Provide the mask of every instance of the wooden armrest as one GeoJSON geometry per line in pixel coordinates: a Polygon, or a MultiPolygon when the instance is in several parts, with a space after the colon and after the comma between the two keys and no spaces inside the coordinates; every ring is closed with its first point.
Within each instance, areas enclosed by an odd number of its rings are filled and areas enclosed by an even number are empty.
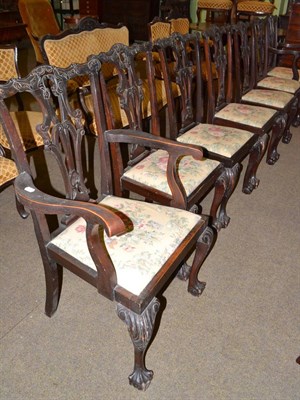
{"type": "Polygon", "coordinates": [[[52,196],[45,193],[36,188],[30,175],[26,172],[22,172],[15,180],[14,184],[15,188],[16,196],[19,202],[31,210],[49,215],[68,214],[84,218],[89,223],[93,225],[99,225],[103,226],[108,236],[120,235],[126,233],[132,225],[132,223],[127,216],[115,211],[104,205],[90,203],[86,202],[69,200],[52,196]]]}
{"type": "Polygon", "coordinates": [[[112,143],[121,143],[136,144],[145,147],[149,147],[155,149],[159,149],[167,151],[171,155],[176,156],[176,158],[184,156],[191,156],[197,160],[201,160],[203,157],[203,152],[200,146],[185,144],[161,137],[160,137],[141,131],[118,129],[110,130],[104,132],[104,137],[107,142],[112,143]]]}

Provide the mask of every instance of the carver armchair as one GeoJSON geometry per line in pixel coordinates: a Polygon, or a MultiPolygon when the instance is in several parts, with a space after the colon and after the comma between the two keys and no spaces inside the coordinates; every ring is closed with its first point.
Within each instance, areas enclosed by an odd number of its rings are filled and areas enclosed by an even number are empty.
{"type": "MultiPolygon", "coordinates": [[[[135,61],[137,54],[143,53],[146,60],[147,74],[147,80],[150,91],[151,123],[151,132],[157,137],[158,143],[162,136],[167,135],[160,122],[155,80],[155,70],[152,57],[153,49],[151,41],[143,44],[130,46],[114,45],[110,52],[90,58],[88,64],[92,65],[97,59],[99,64],[103,65],[107,62],[114,65],[117,72],[119,81],[116,92],[119,98],[119,105],[128,122],[128,128],[135,131],[136,146],[133,141],[132,135],[128,136],[126,128],[117,134],[107,132],[106,137],[110,144],[110,148],[114,175],[115,192],[122,196],[127,196],[131,193],[139,194],[149,201],[194,211],[201,212],[201,203],[210,191],[214,189],[214,195],[209,213],[211,217],[211,222],[217,230],[226,227],[229,221],[226,211],[226,205],[234,186],[234,173],[231,169],[225,170],[221,162],[207,158],[198,161],[184,156],[171,173],[176,180],[180,177],[183,190],[179,193],[165,173],[170,170],[170,162],[173,156],[167,152],[167,148],[148,147],[139,133],[141,131],[143,115],[144,81],[139,78],[138,71],[135,61]]],[[[95,73],[90,76],[93,102],[97,110],[102,109],[97,105],[102,101],[98,94],[101,93],[105,108],[105,116],[95,112],[95,119],[97,127],[99,146],[103,149],[103,136],[106,130],[115,128],[114,105],[110,101],[109,91],[110,87],[95,73]]],[[[179,142],[171,141],[172,145],[177,146],[179,142]]],[[[171,92],[174,83],[170,82],[171,92]]]]}
{"type": "MultiPolygon", "coordinates": [[[[23,79],[14,79],[0,86],[0,117],[5,133],[9,139],[13,156],[20,174],[15,181],[15,189],[18,200],[31,214],[44,268],[46,281],[46,314],[51,317],[57,308],[61,290],[61,274],[64,267],[96,288],[99,294],[116,303],[117,314],[126,324],[134,346],[134,368],[128,382],[139,389],[146,390],[152,379],[154,373],[146,368],[144,357],[147,346],[151,340],[157,314],[159,309],[161,293],[194,250],[196,251],[189,275],[189,291],[197,296],[203,288],[197,277],[200,266],[212,243],[214,233],[207,227],[207,219],[203,216],[194,214],[187,211],[114,196],[108,142],[103,141],[104,147],[101,151],[101,169],[95,172],[96,179],[101,182],[98,199],[90,199],[82,166],[84,147],[82,143],[85,134],[81,110],[72,108],[67,95],[67,80],[77,74],[87,75],[92,65],[83,64],[64,70],[48,66],[39,66],[23,79]],[[50,187],[37,186],[33,181],[32,174],[14,122],[5,101],[17,92],[27,92],[34,96],[43,113],[43,121],[36,127],[44,142],[44,149],[58,163],[48,173],[56,175],[61,174],[61,185],[54,194],[50,187]],[[57,224],[48,224],[50,215],[57,220],[57,224]],[[59,113],[53,103],[53,96],[57,98],[59,113]]],[[[176,145],[146,134],[143,139],[145,145],[160,146],[160,141],[172,155],[168,172],[174,169],[177,159],[187,154],[201,160],[203,152],[190,146],[176,145]]],[[[38,178],[44,177],[44,167],[37,171],[35,182],[44,183],[38,178]]],[[[178,181],[171,177],[172,184],[180,190],[178,181]]],[[[105,369],[105,362],[100,366],[105,369]]]]}

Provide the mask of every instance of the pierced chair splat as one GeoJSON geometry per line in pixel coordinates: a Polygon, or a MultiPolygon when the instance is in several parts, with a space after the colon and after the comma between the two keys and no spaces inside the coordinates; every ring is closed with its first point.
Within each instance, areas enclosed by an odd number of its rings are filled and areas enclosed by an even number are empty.
{"type": "MultiPolygon", "coordinates": [[[[208,88],[209,97],[208,118],[208,122],[218,125],[247,130],[257,135],[263,143],[265,148],[270,136],[271,138],[267,150],[267,160],[271,160],[276,152],[277,144],[283,134],[286,125],[287,117],[286,113],[270,108],[253,105],[243,104],[238,99],[234,103],[234,88],[237,84],[240,88],[240,76],[237,70],[234,71],[234,81],[233,78],[233,51],[232,34],[233,26],[215,27],[203,33],[206,63],[208,71],[212,62],[215,62],[218,75],[218,83],[217,88],[214,87],[212,79],[209,79],[208,88]]],[[[252,186],[255,187],[259,181],[255,178],[252,186]]],[[[259,156],[263,156],[262,151],[259,156]]]]}
{"type": "MultiPolygon", "coordinates": [[[[129,47],[118,45],[114,46],[109,53],[98,55],[99,62],[103,64],[107,62],[114,65],[119,77],[119,82],[116,91],[121,109],[128,121],[129,129],[136,131],[134,136],[126,130],[121,134],[106,133],[105,137],[109,141],[112,154],[113,169],[115,173],[114,179],[116,193],[123,196],[127,196],[131,193],[137,193],[149,201],[190,210],[201,210],[201,202],[213,188],[214,195],[209,213],[213,224],[217,230],[226,227],[229,221],[226,211],[226,205],[232,190],[234,171],[225,170],[221,162],[207,158],[195,160],[191,157],[192,153],[187,152],[185,157],[179,160],[176,167],[168,177],[165,171],[171,171],[171,164],[174,156],[173,152],[176,148],[180,149],[182,143],[168,140],[161,149],[153,143],[150,149],[146,146],[142,129],[143,106],[146,95],[144,88],[144,82],[139,78],[135,60],[137,52],[145,55],[147,71],[147,80],[150,91],[151,122],[151,132],[158,137],[161,135],[161,127],[159,119],[157,93],[159,88],[156,83],[152,54],[153,50],[152,44],[148,42],[141,45],[136,45],[129,47]],[[180,182],[180,191],[175,183],[180,182]],[[128,145],[130,145],[130,151],[127,155],[128,145]]],[[[98,114],[96,119],[100,149],[102,147],[103,133],[108,129],[115,128],[113,105],[109,103],[111,97],[108,93],[110,87],[104,83],[101,88],[102,94],[106,107],[105,117],[98,114]]],[[[95,75],[91,84],[95,106],[99,103],[100,86],[105,81],[95,75]]],[[[173,94],[174,82],[170,82],[169,87],[173,94]]],[[[89,63],[94,62],[94,58],[90,58],[89,63]]],[[[203,151],[199,146],[199,151],[203,151]]]]}
{"type": "MultiPolygon", "coordinates": [[[[214,233],[207,225],[207,218],[179,209],[114,196],[108,142],[102,142],[106,147],[101,153],[101,169],[95,171],[101,184],[100,202],[91,199],[85,183],[84,169],[82,165],[84,147],[82,141],[85,134],[80,109],[73,109],[67,94],[67,81],[77,75],[88,75],[99,68],[100,63],[96,61],[73,66],[68,69],[61,69],[49,66],[39,66],[24,79],[14,79],[0,86],[0,117],[5,133],[9,137],[12,154],[20,171],[14,185],[18,200],[31,214],[44,268],[46,281],[46,314],[52,317],[58,306],[62,283],[61,274],[64,267],[96,288],[99,294],[116,302],[117,314],[127,325],[134,347],[134,368],[128,383],[141,390],[147,389],[154,373],[146,368],[144,356],[152,335],[160,303],[159,297],[162,291],[170,282],[185,260],[195,251],[194,260],[189,272],[189,291],[197,296],[204,287],[197,277],[199,269],[213,242],[214,233]],[[32,173],[26,159],[15,124],[6,105],[6,99],[18,92],[28,92],[34,96],[43,113],[43,119],[37,130],[44,142],[44,149],[57,163],[58,168],[50,168],[48,173],[56,176],[60,172],[62,177],[58,197],[49,186],[42,188],[39,174],[44,173],[39,169],[34,183],[32,173]],[[49,215],[57,219],[57,228],[49,224],[49,215]],[[54,103],[59,105],[59,113],[53,103],[53,96],[58,99],[54,103]]],[[[173,146],[172,169],[185,150],[201,160],[202,152],[190,146],[173,146]]],[[[160,138],[145,135],[143,144],[159,146],[160,138]]],[[[161,143],[167,147],[166,141],[161,143]]]]}
{"type": "MultiPolygon", "coordinates": [[[[236,101],[246,104],[270,108],[276,110],[286,117],[286,123],[285,128],[282,134],[283,139],[291,136],[290,131],[290,127],[296,117],[298,106],[298,99],[290,93],[282,91],[277,91],[274,97],[274,91],[267,89],[257,88],[256,74],[256,57],[262,56],[258,54],[259,48],[257,44],[257,39],[254,28],[259,21],[254,21],[250,24],[241,22],[233,26],[233,32],[234,52],[236,76],[242,77],[237,81],[236,90],[236,101]]],[[[278,160],[279,156],[277,148],[281,135],[271,137],[267,161],[269,164],[273,164],[278,160]]]]}

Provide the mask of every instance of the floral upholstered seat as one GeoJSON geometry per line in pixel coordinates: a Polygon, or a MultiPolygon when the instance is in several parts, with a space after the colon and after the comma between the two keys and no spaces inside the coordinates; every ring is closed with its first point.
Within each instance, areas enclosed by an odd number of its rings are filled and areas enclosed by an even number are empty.
{"type": "MultiPolygon", "coordinates": [[[[122,212],[132,221],[133,227],[129,232],[121,236],[109,237],[104,235],[105,244],[116,270],[118,285],[137,296],[144,290],[182,241],[199,221],[201,216],[181,210],[112,196],[108,196],[100,203],[122,212]]],[[[89,252],[86,240],[86,221],[81,217],[54,239],[51,243],[96,271],[95,265],[89,252]]]]}
{"type": "MultiPolygon", "coordinates": [[[[127,178],[168,194],[171,194],[166,175],[168,159],[168,153],[165,151],[159,150],[153,153],[152,153],[137,164],[128,170],[123,174],[123,178],[127,178]]],[[[195,189],[199,187],[205,180],[220,164],[219,162],[212,160],[205,160],[197,161],[192,158],[194,157],[186,156],[180,160],[178,168],[178,173],[184,187],[187,196],[191,195],[195,189]]]]}
{"type": "Polygon", "coordinates": [[[259,87],[277,90],[295,94],[300,88],[300,81],[297,81],[283,78],[275,76],[266,76],[268,77],[264,78],[258,82],[257,86],[259,87]]]}
{"type": "Polygon", "coordinates": [[[245,130],[233,128],[224,127],[211,124],[204,124],[204,123],[196,126],[177,138],[179,142],[198,145],[207,148],[209,151],[220,154],[226,157],[231,157],[254,135],[250,132],[245,130]]]}
{"type": "MultiPolygon", "coordinates": [[[[266,74],[269,76],[281,78],[286,79],[293,79],[293,72],[291,68],[280,66],[278,66],[273,68],[266,74]]],[[[299,78],[299,82],[300,80],[300,70],[298,70],[299,78]]]]}

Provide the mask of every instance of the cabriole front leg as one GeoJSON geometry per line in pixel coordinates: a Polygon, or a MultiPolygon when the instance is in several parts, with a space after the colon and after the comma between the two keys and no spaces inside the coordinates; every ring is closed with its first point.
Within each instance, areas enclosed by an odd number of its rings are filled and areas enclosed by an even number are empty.
{"type": "Polygon", "coordinates": [[[267,152],[267,156],[266,160],[268,165],[274,165],[278,160],[280,156],[280,155],[277,150],[278,145],[283,135],[286,126],[287,120],[287,115],[282,115],[278,117],[276,124],[274,124],[271,135],[267,152]]]}
{"type": "Polygon", "coordinates": [[[134,369],[131,375],[129,375],[129,383],[139,390],[145,391],[150,384],[153,377],[153,371],[147,369],[145,365],[145,352],[151,339],[156,316],[160,306],[159,301],[154,297],[151,302],[143,312],[141,315],[137,314],[120,304],[117,305],[117,314],[120,319],[124,321],[127,326],[134,348],[134,369]]]}
{"type": "Polygon", "coordinates": [[[215,187],[215,194],[210,212],[211,217],[212,215],[213,221],[212,223],[218,232],[219,230],[227,227],[230,221],[230,217],[227,215],[226,208],[229,199],[235,188],[237,184],[241,169],[241,165],[237,163],[231,168],[225,168],[223,172],[216,182],[215,187]],[[219,207],[218,215],[216,218],[216,212],[219,207]]]}
{"type": "Polygon", "coordinates": [[[204,261],[211,249],[213,243],[214,235],[214,231],[210,227],[206,227],[205,231],[202,234],[199,238],[197,242],[195,254],[189,277],[188,290],[193,296],[200,296],[205,288],[206,283],[198,280],[198,274],[201,267],[204,261]]]}
{"type": "Polygon", "coordinates": [[[246,194],[251,194],[253,190],[257,188],[259,184],[259,180],[256,176],[257,170],[260,163],[265,153],[267,146],[269,138],[268,134],[261,135],[252,148],[249,155],[249,159],[246,171],[244,176],[243,187],[242,191],[246,194]]]}

